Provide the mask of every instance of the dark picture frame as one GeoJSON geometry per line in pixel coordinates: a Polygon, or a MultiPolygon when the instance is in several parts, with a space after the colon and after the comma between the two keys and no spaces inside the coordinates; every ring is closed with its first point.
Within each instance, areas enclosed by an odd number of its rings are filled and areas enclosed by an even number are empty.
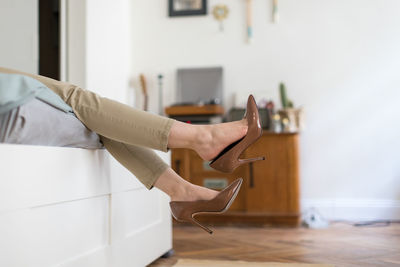
{"type": "Polygon", "coordinates": [[[170,17],[181,16],[187,16],[206,15],[207,13],[207,0],[173,0],[169,0],[169,15],[170,17]],[[190,7],[190,2],[193,2],[193,8],[190,7]],[[181,6],[178,5],[180,1],[182,2],[181,6]],[[196,8],[196,4],[201,6],[197,7],[196,8]],[[189,5],[186,8],[185,5],[189,5]]]}

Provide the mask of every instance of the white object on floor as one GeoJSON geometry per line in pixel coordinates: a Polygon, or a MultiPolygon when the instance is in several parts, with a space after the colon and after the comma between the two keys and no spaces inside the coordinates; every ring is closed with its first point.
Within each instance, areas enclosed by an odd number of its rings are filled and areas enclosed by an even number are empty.
{"type": "Polygon", "coordinates": [[[329,221],[326,220],[316,209],[312,208],[306,211],[305,211],[302,217],[302,221],[303,225],[309,228],[317,229],[326,228],[329,226],[329,221]]]}
{"type": "Polygon", "coordinates": [[[171,218],[168,205],[169,197],[157,189],[148,190],[104,150],[90,150],[71,148],[0,144],[0,249],[0,266],[15,267],[27,266],[32,267],[62,266],[67,267],[102,267],[145,266],[159,257],[172,248],[172,233],[171,218]]]}

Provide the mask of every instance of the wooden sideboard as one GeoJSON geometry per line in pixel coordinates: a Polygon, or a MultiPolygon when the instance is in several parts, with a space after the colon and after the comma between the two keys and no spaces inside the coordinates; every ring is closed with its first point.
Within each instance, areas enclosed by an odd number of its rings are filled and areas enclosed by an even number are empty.
{"type": "Polygon", "coordinates": [[[264,132],[262,137],[242,154],[241,158],[250,158],[265,155],[267,160],[247,164],[239,167],[231,174],[221,173],[209,167],[207,162],[202,160],[194,151],[187,149],[172,149],[172,168],[184,178],[192,183],[220,190],[240,176],[244,179],[241,190],[229,211],[223,214],[206,214],[196,217],[200,221],[215,224],[253,224],[260,225],[267,224],[293,226],[297,226],[300,221],[299,188],[299,149],[297,133],[277,133],[264,132]]]}

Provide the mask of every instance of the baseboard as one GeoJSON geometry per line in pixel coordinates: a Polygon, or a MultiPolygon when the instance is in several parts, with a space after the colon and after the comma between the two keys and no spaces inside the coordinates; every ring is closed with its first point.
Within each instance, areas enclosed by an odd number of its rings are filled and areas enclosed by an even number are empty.
{"type": "Polygon", "coordinates": [[[301,199],[302,207],[302,211],[312,208],[314,208],[325,218],[329,220],[346,220],[353,221],[376,220],[400,220],[400,201],[398,200],[363,199],[301,199]]]}

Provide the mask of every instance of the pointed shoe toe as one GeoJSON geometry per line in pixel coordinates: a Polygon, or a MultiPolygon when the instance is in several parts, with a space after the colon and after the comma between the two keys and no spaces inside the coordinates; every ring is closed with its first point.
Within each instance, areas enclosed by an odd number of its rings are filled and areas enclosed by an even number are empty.
{"type": "Polygon", "coordinates": [[[170,206],[172,215],[177,221],[185,222],[189,222],[200,227],[208,233],[212,234],[212,230],[207,227],[203,225],[194,218],[195,215],[203,213],[223,213],[228,210],[231,205],[236,197],[240,189],[243,180],[242,178],[238,178],[228,186],[220,192],[217,196],[210,200],[186,201],[174,201],[170,202],[170,206]]]}

